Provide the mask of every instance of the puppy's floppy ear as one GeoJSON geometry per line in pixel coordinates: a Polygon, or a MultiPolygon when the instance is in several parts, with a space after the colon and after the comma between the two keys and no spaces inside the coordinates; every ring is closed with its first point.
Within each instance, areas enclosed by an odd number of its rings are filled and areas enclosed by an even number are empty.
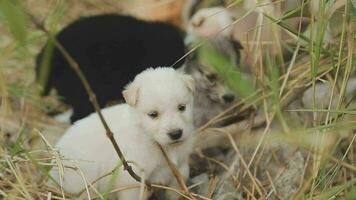
{"type": "Polygon", "coordinates": [[[139,91],[139,87],[138,87],[137,83],[133,82],[126,86],[126,88],[122,93],[122,94],[124,98],[126,103],[131,106],[133,107],[137,104],[139,91]]]}
{"type": "Polygon", "coordinates": [[[194,93],[195,89],[195,82],[193,78],[189,75],[183,74],[182,77],[183,80],[188,89],[191,93],[194,93]]]}

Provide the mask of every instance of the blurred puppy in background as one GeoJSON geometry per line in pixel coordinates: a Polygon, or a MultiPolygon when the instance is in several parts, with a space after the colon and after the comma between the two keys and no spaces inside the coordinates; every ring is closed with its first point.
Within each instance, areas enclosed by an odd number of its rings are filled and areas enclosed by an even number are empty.
{"type": "MultiPolygon", "coordinates": [[[[151,67],[162,66],[168,66],[176,63],[175,68],[179,68],[192,75],[197,83],[196,102],[194,118],[194,124],[199,127],[234,103],[236,96],[226,85],[223,79],[208,66],[195,60],[194,52],[188,56],[184,65],[185,46],[178,29],[161,22],[146,22],[125,16],[113,15],[103,15],[84,18],[69,25],[58,34],[57,38],[78,63],[96,93],[100,106],[105,107],[110,101],[119,101],[123,99],[120,94],[113,92],[124,87],[125,83],[141,70],[151,67]]],[[[191,11],[191,16],[186,16],[186,45],[192,47],[195,42],[206,37],[220,53],[229,58],[232,63],[239,65],[239,53],[242,48],[239,42],[232,39],[232,27],[233,17],[223,6],[191,11]]],[[[73,107],[73,113],[71,117],[71,122],[81,119],[94,111],[80,82],[61,53],[55,48],[49,63],[51,69],[48,80],[44,88],[44,94],[48,94],[51,88],[55,88],[65,103],[73,107]]],[[[37,75],[40,76],[43,65],[46,48],[44,48],[37,58],[37,75]]],[[[68,118],[68,113],[59,116],[63,122],[68,118]]]]}
{"type": "MultiPolygon", "coordinates": [[[[201,43],[204,45],[211,45],[218,53],[227,58],[231,63],[237,67],[241,67],[240,58],[240,52],[242,48],[241,44],[236,40],[233,37],[234,18],[228,9],[219,6],[197,9],[197,5],[200,1],[189,1],[186,6],[183,18],[184,18],[187,34],[185,42],[190,48],[194,48],[201,43]]],[[[202,60],[199,60],[196,55],[198,52],[194,51],[188,56],[185,67],[185,71],[195,79],[197,91],[195,97],[196,101],[195,108],[194,117],[196,125],[202,125],[229,107],[236,101],[237,97],[228,87],[223,78],[210,66],[202,60]]]]}
{"type": "MultiPolygon", "coordinates": [[[[70,24],[57,34],[56,38],[74,59],[79,65],[83,73],[91,85],[101,107],[105,107],[111,101],[119,101],[123,99],[121,94],[114,91],[121,91],[127,82],[133,79],[136,74],[150,67],[167,66],[181,67],[184,62],[178,59],[183,57],[185,53],[185,46],[179,29],[172,25],[161,22],[148,22],[136,19],[132,17],[112,14],[101,15],[82,18],[70,24]]],[[[51,88],[55,88],[58,94],[65,103],[73,106],[73,113],[71,117],[71,123],[86,116],[94,111],[92,106],[81,82],[59,50],[54,48],[52,56],[49,52],[51,51],[51,45],[49,41],[39,54],[37,58],[36,71],[37,69],[37,78],[43,86],[43,94],[47,95],[51,88]]]]}

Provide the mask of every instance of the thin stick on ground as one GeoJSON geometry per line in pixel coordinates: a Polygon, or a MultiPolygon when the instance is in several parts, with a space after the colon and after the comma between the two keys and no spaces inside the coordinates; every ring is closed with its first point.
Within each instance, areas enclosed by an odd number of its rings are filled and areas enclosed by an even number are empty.
{"type": "MultiPolygon", "coordinates": [[[[106,135],[111,142],[123,165],[125,170],[137,181],[140,182],[142,181],[140,176],[136,174],[126,160],[122,152],[113,136],[113,132],[110,129],[105,119],[101,112],[99,104],[98,104],[96,96],[91,88],[89,83],[84,75],[81,70],[78,64],[58,41],[51,33],[51,32],[46,29],[43,24],[38,21],[30,12],[26,12],[30,19],[30,20],[36,27],[44,32],[54,44],[65,58],[68,62],[70,66],[75,72],[84,86],[85,90],[89,97],[89,99],[93,106],[100,119],[100,120],[106,131],[106,135]]],[[[145,184],[149,187],[152,185],[145,179],[145,184]]]]}
{"type": "Polygon", "coordinates": [[[236,152],[240,159],[246,171],[249,176],[249,177],[256,188],[257,191],[260,196],[262,196],[264,195],[262,191],[260,186],[256,180],[255,176],[252,174],[247,164],[242,156],[242,155],[236,145],[233,138],[232,138],[231,134],[227,133],[228,132],[223,132],[228,138],[233,147],[233,148],[236,152]]]}
{"type": "Polygon", "coordinates": [[[166,152],[162,146],[158,143],[156,143],[157,145],[160,149],[169,167],[177,181],[182,190],[192,199],[197,199],[191,195],[184,181],[182,176],[179,171],[178,171],[176,167],[169,158],[166,152]]]}

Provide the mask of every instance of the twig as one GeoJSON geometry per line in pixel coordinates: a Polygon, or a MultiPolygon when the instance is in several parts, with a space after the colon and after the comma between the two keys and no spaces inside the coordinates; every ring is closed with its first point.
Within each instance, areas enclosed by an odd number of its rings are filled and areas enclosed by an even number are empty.
{"type": "MultiPolygon", "coordinates": [[[[218,160],[205,155],[204,154],[201,150],[199,150],[197,151],[198,157],[199,155],[202,159],[206,159],[206,160],[214,163],[218,165],[224,169],[228,174],[230,171],[229,167],[223,162],[218,160]]],[[[233,174],[231,172],[230,176],[233,182],[236,184],[238,181],[237,177],[233,174]]]]}
{"type": "MultiPolygon", "coordinates": [[[[187,199],[191,200],[195,200],[195,198],[193,199],[185,194],[180,190],[171,187],[163,186],[165,185],[155,184],[153,183],[151,184],[152,188],[163,189],[165,190],[174,192],[182,196],[187,199]]],[[[134,185],[129,185],[117,188],[114,189],[109,192],[109,194],[116,192],[132,189],[133,189],[137,188],[142,187],[138,184],[134,185]]],[[[195,196],[203,200],[212,200],[212,199],[195,193],[191,193],[192,196],[195,196]]],[[[91,199],[97,199],[97,197],[95,197],[91,199]]]]}
{"type": "Polygon", "coordinates": [[[237,154],[241,161],[241,162],[253,184],[256,188],[256,189],[260,196],[264,196],[263,193],[264,192],[260,189],[262,188],[258,183],[257,178],[252,174],[250,170],[241,153],[237,147],[237,146],[234,140],[231,135],[227,132],[222,132],[227,136],[230,141],[233,148],[237,154]]]}
{"type": "MultiPolygon", "coordinates": [[[[31,13],[27,12],[26,13],[29,17],[31,21],[36,27],[44,32],[54,44],[68,62],[70,66],[75,72],[84,86],[85,90],[89,97],[89,99],[93,106],[100,119],[100,120],[106,131],[106,135],[110,140],[115,150],[123,164],[124,168],[136,181],[141,182],[141,177],[134,172],[132,168],[127,162],[113,135],[113,133],[110,129],[101,112],[99,104],[98,104],[96,96],[91,88],[89,83],[82,72],[78,64],[71,56],[55,37],[45,28],[43,24],[38,21],[31,13]]],[[[145,179],[145,183],[150,189],[151,184],[145,179]]]]}
{"type": "Polygon", "coordinates": [[[271,176],[270,175],[270,174],[267,170],[266,173],[269,183],[270,181],[271,189],[269,193],[268,193],[266,197],[268,199],[274,192],[275,194],[276,195],[277,195],[277,191],[271,176]]]}
{"type": "Polygon", "coordinates": [[[156,143],[157,145],[160,149],[168,165],[177,181],[182,190],[192,199],[197,199],[191,195],[186,185],[184,180],[183,180],[182,176],[178,170],[177,169],[175,165],[169,158],[164,148],[158,143],[156,143]]]}

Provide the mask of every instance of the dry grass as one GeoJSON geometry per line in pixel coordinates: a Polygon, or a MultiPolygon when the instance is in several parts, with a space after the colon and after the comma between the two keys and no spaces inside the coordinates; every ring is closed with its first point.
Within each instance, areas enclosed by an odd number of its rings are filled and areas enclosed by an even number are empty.
{"type": "MultiPolygon", "coordinates": [[[[280,19],[282,12],[255,14],[261,18],[255,27],[240,32],[242,43],[250,45],[244,52],[257,88],[252,95],[244,98],[230,109],[215,118],[199,129],[200,138],[192,168],[196,171],[209,174],[208,181],[197,185],[207,185],[207,191],[196,190],[188,186],[191,193],[159,185],[153,187],[177,192],[187,199],[224,199],[223,196],[234,195],[236,199],[240,197],[246,199],[355,199],[356,171],[356,156],[355,133],[356,121],[354,108],[343,100],[347,80],[354,75],[355,61],[355,22],[351,13],[343,9],[345,4],[336,9],[343,1],[336,1],[335,12],[344,17],[333,31],[334,37],[328,46],[320,39],[327,22],[322,20],[314,21],[308,16],[308,23],[317,28],[315,35],[307,35],[312,42],[302,40],[296,26],[296,34],[291,34],[287,41],[279,35],[288,32],[283,20],[274,23],[266,18],[280,19]],[[336,98],[337,106],[333,112],[318,109],[302,110],[298,101],[307,87],[315,87],[315,82],[326,79],[332,83],[332,97],[329,102],[336,98]],[[237,115],[245,116],[243,120],[224,128],[217,128],[213,125],[228,117],[237,115]],[[228,151],[221,159],[205,149],[216,149],[217,142],[228,151]],[[282,53],[289,49],[291,56],[283,58],[282,53]],[[269,26],[268,30],[259,28],[269,26]],[[265,39],[266,34],[272,36],[265,39]]],[[[4,23],[0,23],[0,94],[1,98],[0,119],[0,198],[9,199],[76,199],[74,195],[66,194],[59,189],[48,188],[45,184],[50,161],[54,159],[60,163],[61,157],[51,146],[65,130],[68,124],[60,124],[45,113],[63,110],[67,107],[58,101],[55,94],[45,98],[40,97],[34,78],[34,58],[46,39],[44,34],[37,30],[29,22],[27,43],[24,48],[12,38],[9,30],[4,23]]],[[[119,12],[136,13],[141,11],[136,4],[129,4],[125,1],[97,0],[80,1],[42,0],[26,0],[25,7],[39,19],[50,18],[46,22],[46,26],[57,29],[80,16],[107,12],[119,12]]],[[[162,14],[151,18],[166,19],[179,23],[174,14],[168,17],[162,14]]],[[[149,3],[147,8],[156,9],[163,5],[168,5],[171,1],[161,1],[157,7],[149,3]]],[[[111,192],[138,187],[143,188],[143,184],[122,188],[115,188],[111,192]]],[[[327,11],[322,11],[318,14],[319,19],[326,15],[327,11]]],[[[97,193],[93,198],[104,198],[104,194],[97,193]]],[[[246,20],[243,15],[236,23],[246,20]]],[[[146,16],[152,16],[152,12],[146,12],[146,16]]],[[[348,10],[353,5],[348,3],[348,10]]],[[[239,3],[233,2],[232,7],[239,3]]]]}

